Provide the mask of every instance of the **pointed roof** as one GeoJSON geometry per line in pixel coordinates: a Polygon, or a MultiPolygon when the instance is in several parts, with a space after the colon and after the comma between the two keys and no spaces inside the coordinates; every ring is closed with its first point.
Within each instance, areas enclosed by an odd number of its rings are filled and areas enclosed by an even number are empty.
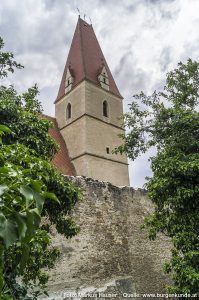
{"type": "Polygon", "coordinates": [[[79,17],[76,28],[71,45],[67,60],[61,82],[57,98],[55,103],[59,101],[65,94],[65,80],[68,67],[72,76],[74,76],[73,88],[77,85],[82,81],[86,79],[99,86],[98,76],[104,65],[108,73],[109,83],[109,91],[117,96],[122,98],[111,73],[101,49],[97,39],[92,26],[83,20],[79,17]]]}
{"type": "Polygon", "coordinates": [[[63,175],[67,175],[74,176],[76,175],[76,171],[70,159],[68,152],[67,147],[63,138],[58,128],[58,125],[56,119],[50,116],[44,115],[43,113],[42,118],[43,118],[53,122],[54,126],[54,127],[49,129],[49,134],[56,142],[60,147],[60,148],[53,158],[53,159],[51,162],[54,167],[60,171],[63,175]]]}

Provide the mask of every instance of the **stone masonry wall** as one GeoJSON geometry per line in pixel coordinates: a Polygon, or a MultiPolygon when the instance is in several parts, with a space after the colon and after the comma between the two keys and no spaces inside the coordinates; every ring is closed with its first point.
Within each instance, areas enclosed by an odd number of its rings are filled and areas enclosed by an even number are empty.
{"type": "MultiPolygon", "coordinates": [[[[50,295],[49,299],[83,299],[83,295],[75,295],[78,293],[86,293],[85,297],[92,299],[135,299],[133,298],[142,299],[141,293],[165,293],[165,287],[169,280],[163,273],[163,264],[170,254],[170,246],[169,242],[165,237],[161,236],[154,241],[149,241],[140,226],[143,222],[144,218],[152,211],[152,206],[144,190],[135,190],[130,187],[117,187],[110,184],[83,177],[71,177],[65,180],[72,180],[83,189],[83,200],[77,205],[72,215],[81,228],[81,232],[76,236],[69,240],[59,235],[54,234],[54,244],[61,249],[61,256],[54,269],[51,273],[49,285],[50,295]]],[[[151,296],[150,299],[156,299],[151,296]]]]}

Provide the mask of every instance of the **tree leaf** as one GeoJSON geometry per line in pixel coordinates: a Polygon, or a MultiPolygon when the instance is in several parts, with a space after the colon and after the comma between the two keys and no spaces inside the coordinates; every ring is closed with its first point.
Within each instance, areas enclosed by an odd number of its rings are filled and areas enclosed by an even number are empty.
{"type": "Polygon", "coordinates": [[[33,213],[34,221],[34,223],[35,227],[39,227],[39,225],[41,221],[41,216],[39,211],[38,208],[33,208],[35,209],[31,209],[30,212],[33,213]]]}
{"type": "Polygon", "coordinates": [[[33,190],[28,186],[21,186],[20,189],[20,193],[25,197],[26,201],[26,207],[27,209],[30,203],[33,199],[33,190]]]}
{"type": "Polygon", "coordinates": [[[27,221],[26,225],[27,225],[26,235],[24,239],[24,240],[27,244],[31,239],[34,233],[34,216],[32,212],[31,211],[27,211],[27,221]]]}
{"type": "Polygon", "coordinates": [[[9,167],[5,166],[1,167],[0,168],[0,173],[7,174],[9,173],[11,169],[9,167]]]}
{"type": "Polygon", "coordinates": [[[38,192],[40,193],[42,189],[43,184],[42,181],[38,180],[31,180],[31,184],[34,189],[38,192]]]}
{"type": "Polygon", "coordinates": [[[45,200],[43,196],[41,195],[42,194],[33,189],[32,192],[33,190],[33,196],[36,202],[36,206],[39,212],[40,214],[43,208],[44,200],[45,200]]]}
{"type": "Polygon", "coordinates": [[[23,241],[22,240],[25,238],[27,229],[27,219],[26,215],[21,213],[15,212],[14,216],[17,224],[18,226],[18,228],[19,240],[23,241]]]}
{"type": "Polygon", "coordinates": [[[7,126],[0,124],[0,131],[4,132],[11,133],[11,131],[7,126]]]}
{"type": "Polygon", "coordinates": [[[16,223],[11,219],[6,219],[6,217],[2,214],[4,213],[0,213],[0,236],[2,239],[6,247],[7,248],[13,244],[13,243],[17,241],[18,237],[18,233],[16,223]]]}
{"type": "Polygon", "coordinates": [[[44,192],[43,195],[46,199],[49,199],[54,201],[58,203],[59,205],[60,203],[60,202],[56,195],[53,193],[48,192],[44,192]]]}

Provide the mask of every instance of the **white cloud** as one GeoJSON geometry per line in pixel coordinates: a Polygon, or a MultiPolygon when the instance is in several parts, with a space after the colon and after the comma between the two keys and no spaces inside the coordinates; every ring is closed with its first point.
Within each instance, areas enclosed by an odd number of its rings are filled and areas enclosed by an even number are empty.
{"type": "MultiPolygon", "coordinates": [[[[147,94],[163,86],[166,72],[175,67],[180,60],[185,60],[190,57],[199,61],[199,49],[198,45],[199,39],[199,0],[110,0],[106,1],[78,0],[74,1],[56,0],[1,0],[0,13],[0,20],[1,32],[6,44],[6,48],[14,53],[17,60],[25,65],[25,69],[10,77],[10,83],[15,83],[18,90],[22,91],[37,82],[41,91],[40,98],[44,106],[45,113],[53,115],[54,111],[53,105],[61,78],[67,54],[75,27],[77,19],[77,13],[76,6],[80,9],[82,17],[85,13],[87,22],[91,16],[94,29],[109,65],[112,70],[121,93],[125,98],[124,102],[125,110],[133,94],[143,89],[147,94]]],[[[144,181],[144,177],[150,173],[146,157],[142,157],[130,165],[133,173],[138,175],[131,175],[133,185],[141,186],[144,181]]]]}

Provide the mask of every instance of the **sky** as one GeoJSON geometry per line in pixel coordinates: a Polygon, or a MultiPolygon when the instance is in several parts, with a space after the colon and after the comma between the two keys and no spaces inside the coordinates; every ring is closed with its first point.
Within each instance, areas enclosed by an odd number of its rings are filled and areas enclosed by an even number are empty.
{"type": "MultiPolygon", "coordinates": [[[[39,98],[44,108],[44,113],[54,116],[54,104],[70,45],[77,21],[79,8],[81,17],[85,19],[88,23],[92,22],[98,40],[120,91],[124,98],[124,110],[128,112],[128,105],[132,100],[132,96],[142,90],[149,95],[155,90],[162,90],[164,86],[166,73],[176,67],[179,61],[185,62],[189,57],[199,61],[199,0],[92,0],[78,0],[74,1],[64,0],[0,0],[0,34],[3,38],[5,43],[5,50],[13,52],[16,60],[26,67],[22,70],[18,70],[6,80],[6,84],[14,84],[19,94],[37,82],[40,92],[39,98]]],[[[149,153],[141,156],[129,164],[130,179],[133,187],[142,187],[146,176],[151,176],[149,157],[155,154],[152,149],[149,153]]]]}

